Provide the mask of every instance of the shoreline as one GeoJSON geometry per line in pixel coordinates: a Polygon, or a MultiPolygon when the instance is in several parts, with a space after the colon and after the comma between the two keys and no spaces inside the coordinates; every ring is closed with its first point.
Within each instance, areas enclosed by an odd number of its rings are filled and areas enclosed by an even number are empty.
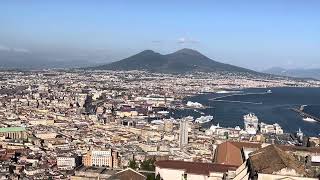
{"type": "MultiPolygon", "coordinates": [[[[214,117],[213,121],[207,123],[202,127],[209,128],[211,124],[219,123],[224,127],[232,127],[238,125],[242,126],[241,119],[242,115],[246,113],[252,112],[258,115],[263,122],[270,123],[276,123],[280,124],[287,133],[295,133],[299,127],[308,135],[315,136],[319,134],[319,130],[317,130],[319,123],[316,125],[313,123],[305,121],[297,114],[292,111],[288,113],[288,107],[284,107],[280,106],[275,101],[275,106],[272,106],[272,104],[268,104],[264,105],[263,101],[241,101],[218,100],[226,96],[219,96],[215,91],[211,93],[201,94],[195,95],[191,97],[187,97],[182,100],[186,101],[191,100],[197,101],[203,104],[210,104],[213,109],[204,110],[205,115],[213,115],[214,117]],[[216,102],[220,105],[214,106],[210,103],[216,102]],[[230,103],[230,105],[221,105],[220,103],[230,103]],[[229,111],[231,114],[225,116],[225,113],[229,111]],[[260,109],[265,106],[267,106],[266,110],[260,109]],[[226,108],[232,111],[226,110],[222,110],[226,108]],[[217,95],[217,97],[212,97],[213,95],[217,95]],[[239,104],[239,108],[237,108],[237,103],[239,104]],[[197,97],[201,97],[198,101],[197,97]],[[251,104],[256,106],[248,106],[251,104]],[[264,106],[258,107],[259,105],[263,105],[264,106]]],[[[227,96],[244,95],[257,94],[255,95],[268,94],[270,93],[264,92],[249,92],[252,91],[266,91],[270,89],[273,91],[269,94],[279,93],[286,95],[287,89],[291,95],[295,98],[295,94],[303,91],[309,89],[312,93],[316,93],[319,88],[311,87],[273,87],[275,88],[245,88],[241,89],[246,94],[228,94],[227,96]]],[[[299,102],[291,102],[289,97],[288,101],[288,105],[299,106],[304,104],[311,105],[316,104],[310,96],[307,101],[311,101],[308,103],[298,103],[304,101],[304,99],[296,100],[299,102]]],[[[177,110],[179,112],[175,114],[181,117],[190,115],[196,117],[201,115],[199,113],[195,113],[191,111],[177,110]]],[[[285,99],[283,99],[283,104],[287,104],[285,99]]]]}

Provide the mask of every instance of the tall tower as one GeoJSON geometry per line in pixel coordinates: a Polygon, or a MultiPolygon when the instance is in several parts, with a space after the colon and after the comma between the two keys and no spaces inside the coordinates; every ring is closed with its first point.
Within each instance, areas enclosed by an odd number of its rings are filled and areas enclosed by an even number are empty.
{"type": "Polygon", "coordinates": [[[186,119],[182,119],[180,122],[180,126],[179,141],[180,148],[182,148],[186,145],[188,144],[188,121],[186,119]]]}

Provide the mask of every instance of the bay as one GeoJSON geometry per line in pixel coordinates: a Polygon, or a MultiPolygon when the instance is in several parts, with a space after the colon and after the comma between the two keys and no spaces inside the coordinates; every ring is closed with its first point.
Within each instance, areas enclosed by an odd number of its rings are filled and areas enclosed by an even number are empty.
{"type": "Polygon", "coordinates": [[[195,118],[199,117],[202,115],[210,115],[214,116],[214,120],[202,126],[209,128],[213,124],[219,124],[224,127],[233,127],[238,126],[243,127],[243,115],[250,113],[255,113],[258,117],[260,121],[270,124],[277,123],[283,128],[285,132],[292,133],[296,132],[300,128],[306,135],[313,136],[318,136],[320,132],[320,122],[310,122],[304,121],[300,115],[289,108],[300,108],[301,105],[307,105],[305,108],[305,112],[317,117],[320,117],[320,88],[297,88],[280,87],[267,89],[261,88],[255,88],[239,90],[241,92],[233,92],[229,93],[225,92],[221,93],[217,93],[201,94],[196,96],[185,98],[184,100],[185,104],[187,101],[198,102],[209,107],[201,110],[202,114],[193,110],[188,109],[180,110],[176,110],[170,115],[176,118],[180,118],[191,115],[195,118]],[[273,93],[266,93],[269,89],[273,93]]]}

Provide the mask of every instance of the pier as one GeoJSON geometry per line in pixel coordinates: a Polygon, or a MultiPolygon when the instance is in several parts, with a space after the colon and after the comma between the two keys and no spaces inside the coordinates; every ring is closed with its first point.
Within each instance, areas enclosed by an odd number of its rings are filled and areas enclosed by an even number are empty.
{"type": "Polygon", "coordinates": [[[237,103],[249,104],[253,104],[260,105],[264,103],[260,102],[253,102],[241,101],[237,101],[223,100],[214,100],[214,101],[218,102],[222,102],[237,103]]]}
{"type": "Polygon", "coordinates": [[[235,96],[239,96],[252,95],[259,95],[272,94],[269,92],[259,92],[255,93],[242,93],[230,94],[217,97],[215,97],[208,100],[213,101],[215,101],[220,99],[223,98],[235,96]]]}
{"type": "Polygon", "coordinates": [[[307,113],[303,112],[304,108],[304,106],[301,106],[300,109],[296,108],[289,108],[292,110],[300,114],[300,116],[304,117],[308,117],[311,118],[320,123],[320,118],[314,116],[307,113]]]}

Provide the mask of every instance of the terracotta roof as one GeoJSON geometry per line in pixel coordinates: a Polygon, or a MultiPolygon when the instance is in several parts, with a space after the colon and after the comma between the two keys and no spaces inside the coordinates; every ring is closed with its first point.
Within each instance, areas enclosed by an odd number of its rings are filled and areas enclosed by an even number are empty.
{"type": "Polygon", "coordinates": [[[8,154],[0,156],[0,160],[1,162],[4,161],[9,161],[12,157],[14,155],[10,154],[8,154]]]}
{"type": "Polygon", "coordinates": [[[109,178],[107,179],[114,180],[145,180],[148,178],[142,174],[139,173],[139,172],[132,170],[134,169],[128,168],[124,170],[117,173],[109,178]]]}
{"type": "Polygon", "coordinates": [[[284,168],[293,169],[298,173],[302,175],[306,175],[305,167],[304,167],[303,163],[302,163],[295,159],[295,157],[290,154],[285,152],[279,148],[274,145],[270,145],[266,147],[256,151],[249,154],[249,160],[253,168],[253,170],[258,172],[259,173],[273,174],[283,169],[284,168]]]}
{"type": "Polygon", "coordinates": [[[320,147],[307,147],[297,146],[281,145],[277,145],[277,148],[278,146],[281,150],[286,151],[300,151],[312,153],[320,153],[320,147]]]}
{"type": "Polygon", "coordinates": [[[241,153],[241,149],[229,142],[225,142],[225,143],[220,144],[217,149],[216,154],[215,162],[219,164],[224,164],[229,165],[240,166],[243,162],[241,153]]]}
{"type": "Polygon", "coordinates": [[[215,159],[215,163],[222,164],[237,166],[240,166],[243,162],[241,151],[242,148],[254,148],[258,149],[261,148],[261,144],[256,143],[238,142],[228,141],[218,145],[216,152],[215,159]]]}
{"type": "Polygon", "coordinates": [[[230,141],[229,142],[231,143],[235,146],[239,148],[239,149],[246,148],[261,148],[262,146],[262,144],[260,143],[242,142],[230,141]]]}
{"type": "Polygon", "coordinates": [[[209,175],[211,171],[212,172],[219,172],[223,173],[228,171],[229,170],[233,170],[233,171],[237,169],[237,167],[233,166],[220,164],[208,163],[193,162],[181,161],[169,160],[165,160],[163,161],[156,161],[155,164],[156,167],[164,168],[169,169],[176,169],[185,170],[186,173],[194,174],[209,175]]]}

